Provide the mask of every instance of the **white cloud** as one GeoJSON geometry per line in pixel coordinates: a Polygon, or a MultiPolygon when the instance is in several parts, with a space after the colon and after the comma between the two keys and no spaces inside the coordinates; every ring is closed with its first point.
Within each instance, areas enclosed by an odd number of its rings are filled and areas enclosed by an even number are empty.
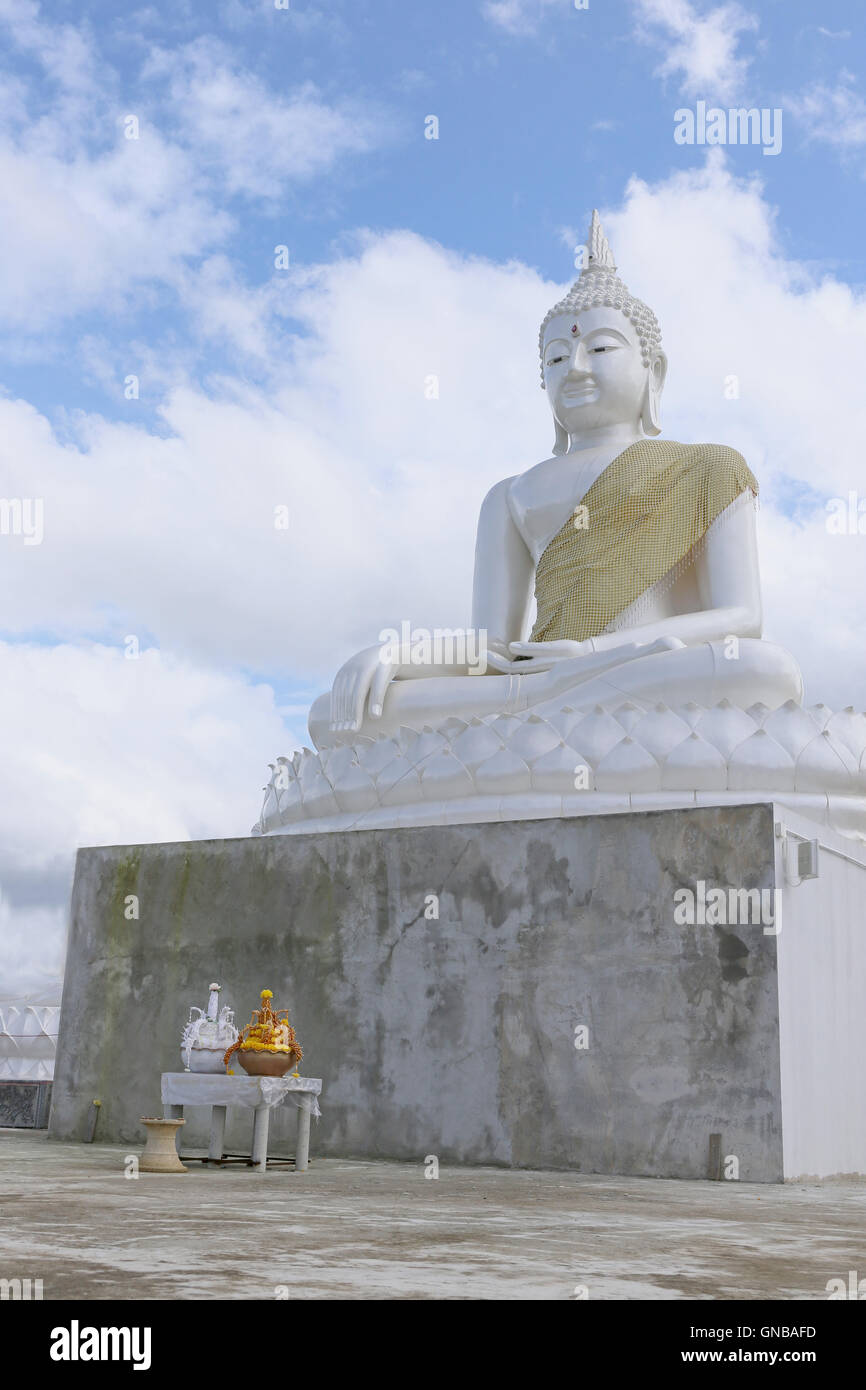
{"type": "MultiPolygon", "coordinates": [[[[296,277],[293,313],[310,335],[286,344],[286,359],[266,364],[266,390],[227,378],[213,384],[210,397],[191,385],[172,390],[161,413],[167,438],[93,415],[69,418],[63,443],[29,404],[0,399],[0,451],[7,495],[43,498],[46,536],[40,547],[4,538],[15,596],[0,601],[7,632],[47,631],[69,639],[82,631],[116,640],[134,631],[193,659],[320,678],[332,673],[336,653],[355,642],[374,641],[381,626],[408,615],[419,623],[446,622],[457,607],[467,621],[475,517],[485,491],[499,476],[503,452],[490,452],[489,440],[500,439],[513,468],[519,468],[548,433],[541,391],[535,391],[534,322],[553,290],[527,269],[462,259],[407,233],[363,239],[359,253],[296,277]],[[274,529],[275,506],[289,507],[289,531],[274,529]],[[499,354],[496,371],[479,371],[493,341],[499,354]],[[427,377],[439,377],[439,399],[426,399],[427,377]],[[330,536],[334,554],[322,556],[330,536]],[[394,568],[404,577],[395,591],[394,568]]],[[[104,352],[93,345],[93,371],[105,370],[104,352]]]]}
{"type": "Polygon", "coordinates": [[[47,77],[53,81],[64,91],[86,94],[91,91],[98,76],[98,65],[88,27],[60,23],[54,18],[42,18],[42,7],[31,0],[0,0],[0,22],[7,26],[11,40],[15,47],[34,58],[42,67],[47,77]]]}
{"type": "MultiPolygon", "coordinates": [[[[65,902],[61,901],[48,906],[18,906],[4,895],[0,879],[0,992],[7,997],[49,991],[47,1002],[60,1003],[67,928],[65,902]]],[[[64,897],[68,897],[68,889],[71,882],[71,859],[64,877],[64,897]]]]}
{"type": "Polygon", "coordinates": [[[225,213],[216,213],[184,153],[166,144],[152,129],[139,141],[126,141],[118,131],[117,146],[106,154],[72,160],[20,148],[12,139],[0,140],[0,180],[13,194],[7,198],[0,233],[0,312],[7,325],[32,333],[97,305],[107,315],[154,296],[164,284],[177,284],[186,257],[198,257],[225,238],[233,223],[225,213]]]}
{"type": "Polygon", "coordinates": [[[798,95],[786,98],[785,107],[806,125],[808,138],[833,145],[843,152],[859,148],[866,143],[866,100],[856,86],[856,78],[849,72],[843,70],[834,86],[817,82],[798,95]]]}
{"type": "Polygon", "coordinates": [[[683,92],[689,96],[726,100],[735,96],[743,84],[751,59],[739,52],[741,37],[759,28],[756,16],[734,1],[701,12],[691,0],[633,0],[636,21],[635,32],[638,38],[664,48],[665,56],[657,72],[660,77],[676,77],[683,92]]]}
{"type": "Polygon", "coordinates": [[[201,38],[179,50],[155,50],[143,72],[147,80],[167,78],[178,138],[194,154],[197,167],[218,174],[223,192],[270,199],[279,198],[288,181],[304,181],[329,170],[342,157],[368,152],[391,136],[385,122],[365,106],[347,99],[337,106],[322,99],[313,83],[304,83],[285,96],[265,86],[256,76],[237,67],[221,42],[201,38]]]}
{"type": "MultiPolygon", "coordinates": [[[[44,22],[36,5],[0,0],[0,27],[5,25],[13,46],[41,65],[42,82],[27,81],[8,61],[0,98],[0,179],[6,192],[0,234],[0,320],[16,346],[22,336],[40,335],[65,318],[96,308],[105,315],[182,301],[201,261],[223,249],[237,224],[227,205],[234,198],[271,201],[392,139],[395,131],[376,107],[351,100],[328,101],[308,82],[284,92],[274,90],[243,69],[225,46],[212,39],[195,41],[169,52],[153,49],[139,81],[132,77],[121,93],[117,73],[102,59],[86,29],[44,22]],[[139,120],[138,138],[127,138],[124,121],[130,114],[139,120]]],[[[252,335],[236,322],[239,341],[252,335]]],[[[229,312],[236,321],[241,311],[237,303],[229,312]]],[[[248,292],[238,284],[236,300],[248,292]]]]}
{"type": "MultiPolygon", "coordinates": [[[[664,51],[664,56],[655,74],[662,78],[675,78],[684,95],[726,100],[733,97],[744,84],[752,59],[740,51],[742,39],[759,28],[758,17],[735,0],[704,9],[696,0],[630,0],[634,13],[633,37],[664,51]]],[[[501,29],[515,36],[535,35],[545,20],[573,8],[571,0],[482,0],[482,15],[501,29]]]]}
{"type": "Polygon", "coordinates": [[[3,796],[0,800],[0,993],[41,988],[61,972],[65,939],[65,918],[74,852],[79,845],[247,834],[259,811],[267,762],[288,740],[269,687],[145,651],[136,661],[106,647],[41,647],[0,643],[4,675],[0,690],[0,723],[16,735],[4,744],[3,796]]]}
{"type": "MultiPolygon", "coordinates": [[[[563,0],[484,0],[482,7],[482,15],[512,35],[533,34],[546,13],[556,7],[560,10],[564,9],[563,0]]],[[[565,5],[572,8],[572,0],[565,0],[565,5]]]]}

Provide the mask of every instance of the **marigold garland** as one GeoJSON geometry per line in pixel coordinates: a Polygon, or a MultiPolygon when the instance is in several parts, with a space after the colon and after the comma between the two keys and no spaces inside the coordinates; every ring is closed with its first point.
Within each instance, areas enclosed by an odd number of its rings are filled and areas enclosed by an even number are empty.
{"type": "Polygon", "coordinates": [[[297,1064],[303,1057],[303,1051],[296,1038],[295,1029],[288,1023],[288,1009],[283,1009],[275,1012],[269,1003],[274,994],[269,990],[262,990],[261,995],[262,1007],[252,1013],[250,1024],[246,1026],[236,1042],[226,1052],[223,1059],[226,1067],[231,1056],[238,1050],[289,1054],[293,1054],[297,1064]]]}

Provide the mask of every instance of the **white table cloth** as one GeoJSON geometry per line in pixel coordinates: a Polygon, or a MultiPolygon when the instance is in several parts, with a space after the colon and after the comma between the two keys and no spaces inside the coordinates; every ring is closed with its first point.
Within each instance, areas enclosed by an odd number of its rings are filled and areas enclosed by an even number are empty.
{"type": "Polygon", "coordinates": [[[290,1100],[298,1107],[298,1135],[296,1151],[296,1172],[307,1171],[311,1115],[320,1116],[318,1097],[322,1089],[322,1080],[318,1078],[288,1076],[279,1078],[185,1072],[161,1074],[161,1095],[166,1118],[183,1118],[184,1106],[207,1106],[211,1108],[211,1126],[208,1159],[219,1162],[222,1158],[227,1107],[233,1105],[254,1109],[255,1114],[252,1149],[252,1161],[261,1172],[266,1170],[269,1121],[271,1108],[290,1100]]]}
{"type": "Polygon", "coordinates": [[[316,1078],[287,1076],[280,1078],[186,1072],[162,1074],[162,1103],[186,1105],[238,1105],[251,1108],[266,1104],[269,1108],[289,1100],[300,1106],[304,1095],[312,1096],[311,1114],[317,1117],[321,1114],[317,1098],[321,1093],[323,1080],[316,1078]]]}

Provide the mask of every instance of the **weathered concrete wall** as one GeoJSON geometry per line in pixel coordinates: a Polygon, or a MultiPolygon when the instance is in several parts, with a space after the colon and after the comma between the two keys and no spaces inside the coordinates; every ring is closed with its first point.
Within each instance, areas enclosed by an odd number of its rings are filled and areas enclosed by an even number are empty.
{"type": "Polygon", "coordinates": [[[704,1177],[710,1133],[721,1133],[721,1154],[737,1154],[742,1179],[777,1181],[782,1175],[776,941],[760,929],[675,924],[674,891],[696,883],[766,888],[774,886],[773,808],[755,805],[575,819],[86,849],[78,855],[51,1120],[53,1138],[83,1138],[93,1097],[102,1099],[98,1137],[141,1147],[140,1115],[160,1114],[159,1073],[179,1069],[179,1038],[189,1003],[203,1003],[212,978],[244,1023],[266,985],[289,1010],[306,1053],[301,1070],[324,1078],[323,1116],[312,1138],[314,1153],[557,1167],[608,1173],[704,1177]],[[131,893],[140,899],[140,920],[126,921],[123,901],[131,893]],[[439,897],[439,920],[425,919],[425,899],[439,897]],[[589,1048],[574,1047],[577,1025],[589,1026],[589,1048]]]}

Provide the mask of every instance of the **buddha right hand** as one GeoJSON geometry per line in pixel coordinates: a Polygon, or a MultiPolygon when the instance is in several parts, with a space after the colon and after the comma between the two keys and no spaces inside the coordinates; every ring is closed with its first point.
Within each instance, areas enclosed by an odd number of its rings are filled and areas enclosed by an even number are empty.
{"type": "Polygon", "coordinates": [[[399,663],[389,660],[390,644],[384,643],[368,648],[349,659],[339,670],[332,686],[330,729],[334,731],[358,731],[363,721],[365,704],[369,698],[369,713],[372,720],[381,717],[386,690],[399,668],[399,663]]]}

